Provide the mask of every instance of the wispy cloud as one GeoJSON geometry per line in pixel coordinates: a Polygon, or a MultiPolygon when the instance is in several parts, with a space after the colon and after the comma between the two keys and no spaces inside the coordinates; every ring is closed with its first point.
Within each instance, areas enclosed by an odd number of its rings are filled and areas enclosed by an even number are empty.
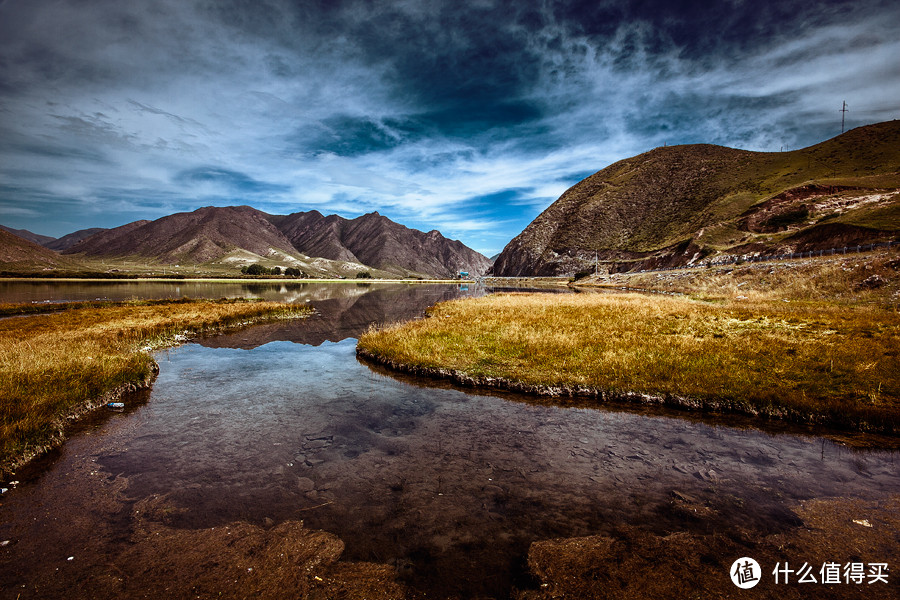
{"type": "Polygon", "coordinates": [[[158,1],[151,4],[96,0],[38,0],[0,3],[0,222],[59,236],[77,227],[108,226],[211,204],[247,204],[278,213],[314,209],[354,216],[374,209],[413,228],[437,229],[489,254],[495,253],[570,185],[608,164],[665,143],[711,142],[759,150],[804,146],[838,134],[841,101],[848,101],[850,126],[899,117],[900,6],[887,0],[688,3],[559,0],[533,3],[498,0],[458,3],[450,0],[310,3],[287,0],[158,1]]]}

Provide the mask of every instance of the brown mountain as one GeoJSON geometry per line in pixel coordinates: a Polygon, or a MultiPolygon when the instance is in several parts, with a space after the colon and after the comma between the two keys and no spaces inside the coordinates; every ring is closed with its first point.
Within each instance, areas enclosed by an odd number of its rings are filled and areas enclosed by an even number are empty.
{"type": "Polygon", "coordinates": [[[484,274],[490,266],[490,260],[458,241],[447,239],[435,229],[427,233],[405,227],[375,212],[350,220],[334,215],[324,216],[315,210],[283,216],[271,216],[270,220],[286,235],[297,250],[305,254],[337,260],[358,262],[381,270],[407,275],[421,275],[445,277],[455,277],[461,270],[476,275],[484,274]]]}
{"type": "Polygon", "coordinates": [[[40,244],[52,250],[61,252],[70,248],[77,243],[84,239],[108,229],[104,228],[88,228],[71,233],[57,239],[52,238],[47,241],[40,244]]]}
{"type": "Polygon", "coordinates": [[[688,145],[659,148],[611,165],[573,186],[509,243],[494,263],[492,275],[507,276],[568,274],[594,268],[595,259],[611,272],[681,265],[715,256],[740,256],[831,248],[899,238],[900,226],[900,120],[858,128],[830,140],[802,150],[772,153],[752,152],[711,145],[688,145]]]}
{"type": "Polygon", "coordinates": [[[1,225],[0,228],[19,237],[37,244],[46,246],[49,243],[53,242],[56,238],[49,236],[45,236],[40,234],[36,234],[28,230],[22,229],[15,229],[1,225]]]}
{"type": "Polygon", "coordinates": [[[202,263],[221,257],[234,249],[243,249],[264,257],[276,249],[288,253],[295,252],[289,241],[267,220],[265,213],[247,206],[234,207],[205,207],[189,213],[178,213],[152,221],[139,221],[95,234],[71,246],[64,254],[80,254],[92,257],[115,257],[136,256],[167,263],[202,263]]]}
{"type": "Polygon", "coordinates": [[[37,269],[57,268],[63,266],[73,266],[73,262],[42,246],[11,233],[5,227],[0,229],[0,270],[17,271],[29,271],[37,269]]]}
{"type": "Polygon", "coordinates": [[[138,221],[114,229],[102,230],[71,245],[62,254],[112,258],[136,257],[168,264],[181,263],[196,264],[214,261],[233,263],[238,266],[265,256],[277,261],[284,259],[308,272],[352,275],[366,267],[403,276],[454,277],[460,270],[478,274],[485,272],[489,265],[488,259],[457,241],[445,239],[438,231],[425,233],[407,228],[375,213],[350,220],[334,215],[326,217],[315,211],[285,215],[270,215],[247,206],[233,207],[205,207],[189,213],[179,213],[151,221],[138,221]]]}

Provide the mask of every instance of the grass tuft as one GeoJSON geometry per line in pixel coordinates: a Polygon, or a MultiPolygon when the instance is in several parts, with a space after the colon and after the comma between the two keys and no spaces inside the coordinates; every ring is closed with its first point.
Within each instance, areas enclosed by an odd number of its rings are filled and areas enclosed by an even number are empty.
{"type": "Polygon", "coordinates": [[[0,320],[0,471],[7,471],[17,463],[60,441],[67,418],[110,393],[148,385],[157,366],[147,350],[175,343],[180,335],[209,333],[258,321],[301,316],[312,310],[280,303],[222,299],[218,301],[181,299],[173,301],[146,300],[115,303],[71,303],[64,305],[2,305],[0,314],[26,314],[0,320]],[[28,314],[41,310],[48,314],[28,314]]]}
{"type": "Polygon", "coordinates": [[[561,387],[589,389],[616,398],[633,393],[686,400],[683,405],[887,433],[900,433],[900,360],[898,349],[900,318],[897,312],[870,306],[841,307],[822,304],[770,302],[701,302],[683,298],[629,294],[507,294],[440,303],[429,311],[430,318],[365,333],[358,343],[363,352],[388,364],[403,365],[425,371],[450,370],[481,381],[494,377],[539,389],[561,387]]]}

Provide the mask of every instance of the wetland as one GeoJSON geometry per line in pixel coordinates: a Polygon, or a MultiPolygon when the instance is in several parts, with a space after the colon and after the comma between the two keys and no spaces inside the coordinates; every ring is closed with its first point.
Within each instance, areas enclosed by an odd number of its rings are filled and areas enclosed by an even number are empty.
{"type": "MultiPolygon", "coordinates": [[[[534,398],[501,391],[488,393],[387,371],[356,359],[356,342],[371,327],[418,319],[436,302],[484,294],[486,290],[455,285],[340,285],[215,291],[210,297],[245,294],[312,304],[316,313],[306,319],[261,324],[154,352],[160,371],[151,389],[127,396],[123,413],[103,413],[84,423],[58,451],[15,475],[19,483],[0,499],[0,590],[3,598],[108,598],[166,594],[172,597],[244,596],[493,598],[596,597],[599,588],[616,597],[666,597],[652,585],[667,567],[675,574],[667,587],[726,595],[734,591],[726,569],[738,556],[754,556],[771,569],[776,561],[897,562],[896,498],[900,492],[898,454],[889,449],[856,450],[803,428],[752,422],[744,418],[534,398]]],[[[822,588],[824,597],[891,597],[897,590],[894,578],[889,586],[822,588]]],[[[803,597],[803,586],[777,590],[786,597],[803,597]]],[[[54,291],[53,301],[81,299],[54,291]]],[[[756,591],[775,594],[771,580],[756,591]]]]}

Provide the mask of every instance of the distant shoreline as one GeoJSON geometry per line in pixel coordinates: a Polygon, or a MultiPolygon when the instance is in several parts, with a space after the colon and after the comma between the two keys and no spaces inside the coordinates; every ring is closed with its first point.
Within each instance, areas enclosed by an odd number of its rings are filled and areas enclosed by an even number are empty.
{"type": "Polygon", "coordinates": [[[177,283],[192,282],[223,283],[240,283],[247,282],[258,283],[262,282],[283,283],[363,283],[367,284],[382,283],[404,283],[411,284],[434,283],[457,284],[474,284],[476,280],[466,279],[377,279],[373,278],[357,279],[311,279],[289,278],[221,278],[187,277],[130,277],[112,278],[46,277],[33,277],[17,276],[15,277],[0,277],[4,281],[25,281],[82,282],[86,281],[109,282],[173,282],[177,283]]]}

